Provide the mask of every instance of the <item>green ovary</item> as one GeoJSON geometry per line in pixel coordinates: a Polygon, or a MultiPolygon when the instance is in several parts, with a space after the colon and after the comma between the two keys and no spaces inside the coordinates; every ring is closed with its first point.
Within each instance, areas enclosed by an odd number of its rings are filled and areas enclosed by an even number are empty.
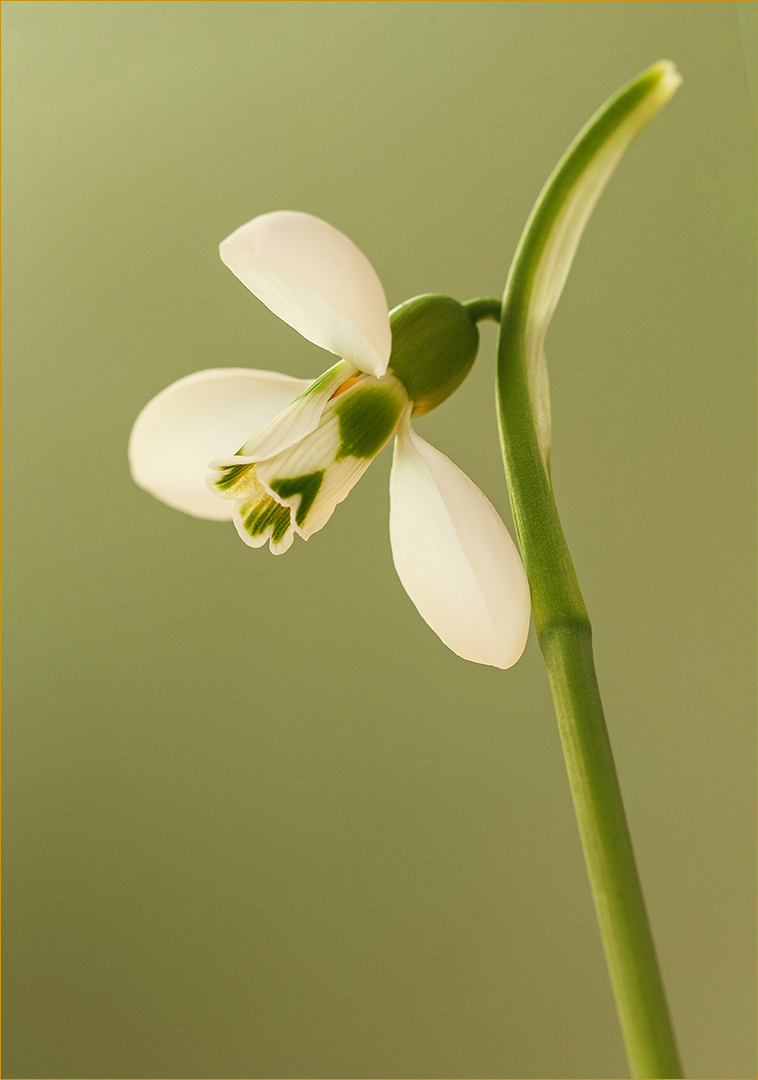
{"type": "Polygon", "coordinates": [[[334,408],[339,421],[340,445],[336,458],[337,462],[348,456],[360,458],[371,458],[375,456],[391,436],[397,425],[403,405],[402,401],[398,394],[387,386],[377,385],[366,385],[346,394],[345,399],[334,408]]]}
{"type": "Polygon", "coordinates": [[[469,373],[477,354],[479,339],[478,329],[465,307],[450,297],[431,294],[413,298],[395,308],[390,314],[393,338],[390,368],[404,386],[414,404],[413,416],[421,415],[436,407],[458,388],[469,373]]]}

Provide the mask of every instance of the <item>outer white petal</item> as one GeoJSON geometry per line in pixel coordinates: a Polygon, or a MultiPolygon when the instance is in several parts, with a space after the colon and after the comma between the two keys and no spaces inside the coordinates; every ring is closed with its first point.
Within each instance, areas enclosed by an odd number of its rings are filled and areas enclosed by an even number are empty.
{"type": "Polygon", "coordinates": [[[391,334],[387,301],[380,280],[368,260],[348,237],[321,219],[301,212],[279,211],[260,216],[240,227],[220,244],[221,259],[252,293],[276,314],[310,341],[353,363],[364,372],[380,377],[386,373],[391,349],[391,334]]]}
{"type": "Polygon", "coordinates": [[[205,484],[210,459],[234,453],[251,434],[264,426],[310,385],[310,380],[300,380],[276,373],[249,369],[213,369],[198,372],[183,378],[167,387],[148,403],[137,418],[130,437],[128,453],[132,475],[137,484],[168,505],[197,517],[220,520],[231,520],[234,506],[214,496],[205,484]]]}
{"type": "Polygon", "coordinates": [[[450,649],[465,659],[502,668],[509,668],[521,657],[529,631],[530,597],[525,571],[514,543],[495,509],[474,483],[449,460],[413,432],[406,417],[398,431],[390,483],[390,537],[394,561],[401,582],[424,619],[450,649]]]}

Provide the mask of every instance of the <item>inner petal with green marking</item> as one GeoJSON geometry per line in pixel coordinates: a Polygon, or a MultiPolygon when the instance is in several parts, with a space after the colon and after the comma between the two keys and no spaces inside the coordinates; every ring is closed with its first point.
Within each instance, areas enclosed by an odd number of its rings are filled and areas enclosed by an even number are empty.
{"type": "Polygon", "coordinates": [[[393,393],[385,380],[373,380],[358,384],[352,392],[347,392],[336,402],[334,409],[339,423],[340,445],[337,456],[337,460],[352,456],[359,458],[373,458],[385,444],[396,428],[406,399],[399,394],[393,393]]]}
{"type": "MultiPolygon", "coordinates": [[[[404,385],[390,372],[380,380],[366,374],[352,375],[337,386],[324,408],[317,427],[280,452],[259,460],[239,455],[214,463],[208,486],[220,497],[235,500],[234,522],[240,535],[250,546],[259,547],[268,540],[273,553],[280,553],[288,549],[296,532],[306,540],[321,528],[395,431],[403,413],[411,404],[404,385]]],[[[276,420],[269,427],[275,429],[276,420]]]]}
{"type": "Polygon", "coordinates": [[[282,503],[292,509],[294,531],[306,539],[326,523],[337,504],[343,500],[373,459],[392,436],[409,401],[406,391],[398,379],[390,374],[379,380],[367,375],[362,375],[331,399],[325,408],[318,428],[292,447],[273,457],[256,465],[256,473],[260,483],[282,503]]]}
{"type": "Polygon", "coordinates": [[[288,498],[299,495],[300,499],[295,517],[296,522],[300,527],[304,522],[322,484],[325,470],[322,470],[294,478],[273,480],[271,486],[275,494],[283,498],[288,498]]]}
{"type": "Polygon", "coordinates": [[[235,509],[235,518],[249,538],[250,546],[261,546],[269,539],[272,552],[277,547],[285,550],[291,545],[291,512],[289,508],[282,506],[269,496],[261,500],[251,500],[241,501],[235,509]]]}
{"type": "Polygon", "coordinates": [[[241,498],[250,496],[263,497],[266,493],[257,479],[255,463],[245,462],[217,464],[212,475],[212,491],[221,498],[237,500],[241,498]]]}

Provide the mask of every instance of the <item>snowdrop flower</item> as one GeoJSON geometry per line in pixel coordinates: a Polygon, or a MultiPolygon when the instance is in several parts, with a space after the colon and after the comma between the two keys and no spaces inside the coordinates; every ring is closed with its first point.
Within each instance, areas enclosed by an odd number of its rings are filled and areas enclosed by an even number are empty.
{"type": "Polygon", "coordinates": [[[296,533],[306,540],[321,529],[383,446],[396,435],[390,486],[390,534],[393,557],[401,582],[424,619],[448,647],[466,659],[503,668],[513,665],[524,650],[529,624],[529,589],[521,560],[509,533],[488,499],[456,466],[412,431],[410,419],[437,406],[464,380],[476,356],[479,330],[464,306],[445,296],[418,296],[389,313],[383,288],[370,262],[346,236],[322,220],[303,213],[277,212],[258,217],[235,231],[220,245],[221,260],[266,306],[309,340],[341,358],[314,382],[270,372],[238,368],[201,371],[175,382],[147,404],[134,425],[128,450],[132,474],[138,485],[169,505],[200,518],[233,520],[240,537],[253,548],[267,543],[275,555],[287,551],[296,533]]]}

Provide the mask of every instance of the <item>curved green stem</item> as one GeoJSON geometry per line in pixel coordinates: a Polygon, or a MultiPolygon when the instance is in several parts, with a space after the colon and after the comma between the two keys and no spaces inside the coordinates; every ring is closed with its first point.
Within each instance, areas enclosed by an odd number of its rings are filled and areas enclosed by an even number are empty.
{"type": "Polygon", "coordinates": [[[635,1078],[679,1078],[682,1072],[636,866],[594,669],[590,623],[554,501],[547,465],[550,443],[549,400],[542,342],[586,219],[623,149],[679,84],[672,65],[661,61],[624,88],[598,112],[568,150],[545,187],[526,226],[511,269],[503,301],[498,354],[498,399],[502,448],[514,518],[530,586],[535,627],[547,667],[590,882],[623,1035],[635,1078]]]}
{"type": "Polygon", "coordinates": [[[595,673],[591,641],[591,627],[535,437],[525,374],[506,323],[500,341],[500,408],[504,454],[515,520],[531,589],[536,631],[548,670],[568,774],[597,915],[628,1055],[635,1077],[676,1078],[682,1073],[638,876],[595,673]]]}
{"type": "Polygon", "coordinates": [[[477,323],[484,320],[492,320],[499,322],[501,317],[502,303],[500,299],[488,297],[480,297],[463,302],[462,306],[468,311],[472,319],[477,323]]]}
{"type": "Polygon", "coordinates": [[[594,669],[590,624],[537,443],[522,356],[508,321],[504,319],[499,352],[499,398],[503,449],[514,516],[531,590],[536,630],[549,675],[566,764],[600,929],[630,1063],[635,1077],[674,1078],[683,1076],[640,885],[594,669]]]}

